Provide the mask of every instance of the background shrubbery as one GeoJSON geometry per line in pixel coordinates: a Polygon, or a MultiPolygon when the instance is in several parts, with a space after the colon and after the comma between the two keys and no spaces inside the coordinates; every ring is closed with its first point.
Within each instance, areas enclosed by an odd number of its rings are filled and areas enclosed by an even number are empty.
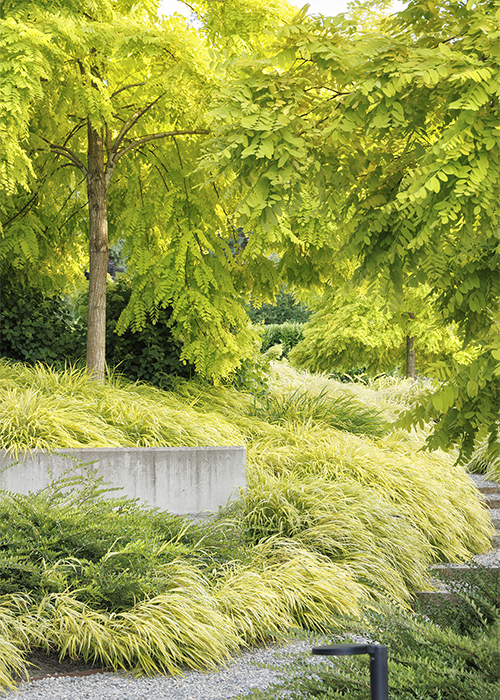
{"type": "Polygon", "coordinates": [[[280,325],[286,322],[302,324],[308,321],[312,311],[308,306],[302,303],[298,302],[292,292],[287,292],[284,285],[280,292],[276,295],[274,304],[265,303],[260,306],[256,306],[251,303],[248,305],[247,312],[250,318],[253,323],[263,323],[267,325],[280,325]]]}
{"type": "Polygon", "coordinates": [[[262,340],[261,352],[266,353],[271,347],[281,345],[281,353],[283,357],[287,357],[290,350],[302,340],[304,323],[295,323],[287,321],[281,324],[272,324],[264,326],[262,340]]]}
{"type": "Polygon", "coordinates": [[[139,380],[160,386],[167,382],[169,375],[188,377],[193,373],[191,366],[180,361],[181,344],[173,339],[170,328],[171,307],[160,309],[154,323],[151,318],[147,319],[144,329],[137,333],[129,328],[120,336],[115,331],[116,325],[121,314],[130,300],[131,292],[131,281],[122,276],[116,283],[108,286],[107,299],[106,347],[106,360],[109,367],[117,368],[120,373],[133,380],[139,380]]]}
{"type": "Polygon", "coordinates": [[[84,350],[82,334],[74,324],[70,309],[65,299],[57,295],[45,295],[40,290],[25,288],[21,289],[8,284],[3,278],[0,293],[1,322],[0,327],[0,356],[28,363],[43,362],[58,368],[63,368],[65,364],[75,362],[83,356],[84,350]]]}
{"type": "MultiPolygon", "coordinates": [[[[68,364],[84,362],[86,341],[87,292],[71,300],[57,295],[48,296],[35,289],[19,289],[3,284],[1,300],[0,356],[29,363],[43,362],[59,370],[68,364]]],[[[131,294],[131,282],[123,276],[108,285],[106,304],[106,361],[109,368],[116,368],[123,375],[133,380],[141,380],[157,385],[168,384],[170,375],[190,377],[193,369],[180,361],[181,345],[172,338],[170,327],[171,308],[160,309],[154,323],[149,317],[144,328],[139,332],[128,329],[121,335],[115,333],[117,321],[129,301],[131,294]]]]}

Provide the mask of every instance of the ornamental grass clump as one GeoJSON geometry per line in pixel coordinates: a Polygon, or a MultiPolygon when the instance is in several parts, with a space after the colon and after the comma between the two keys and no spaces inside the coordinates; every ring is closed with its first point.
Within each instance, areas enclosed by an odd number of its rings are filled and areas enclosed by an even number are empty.
{"type": "Polygon", "coordinates": [[[369,435],[383,435],[387,428],[386,422],[380,417],[379,413],[362,406],[351,397],[339,396],[333,398],[328,395],[327,388],[325,387],[318,393],[305,390],[296,389],[288,393],[277,393],[267,392],[255,398],[253,411],[253,415],[270,423],[287,424],[323,424],[332,428],[347,431],[354,434],[369,435]]]}
{"type": "Polygon", "coordinates": [[[72,591],[47,594],[16,621],[20,627],[29,629],[29,646],[47,651],[57,650],[61,657],[82,658],[115,669],[133,669],[139,676],[143,673],[152,674],[163,671],[178,675],[184,666],[201,669],[212,667],[223,662],[238,648],[240,641],[229,621],[218,609],[206,589],[202,587],[202,596],[197,589],[179,589],[138,603],[128,610],[117,614],[98,611],[78,600],[72,591]]]}
{"type": "Polygon", "coordinates": [[[460,561],[489,548],[490,518],[466,472],[442,452],[421,453],[425,433],[398,431],[388,423],[413,401],[414,390],[405,383],[344,384],[274,363],[267,392],[254,395],[228,387],[211,387],[200,382],[179,380],[169,392],[112,376],[104,386],[90,381],[83,371],[71,369],[61,372],[0,361],[0,445],[14,453],[40,446],[49,448],[100,445],[246,445],[248,486],[240,499],[208,522],[191,522],[112,493],[89,467],[84,477],[69,475],[28,496],[4,493],[0,497],[0,686],[22,668],[24,655],[32,647],[95,661],[113,668],[133,668],[137,673],[180,672],[183,667],[203,668],[222,662],[242,646],[265,642],[298,627],[320,631],[347,615],[359,616],[366,610],[388,601],[407,608],[413,590],[428,588],[428,564],[441,560],[460,561]]]}
{"type": "MultiPolygon", "coordinates": [[[[357,482],[367,494],[372,493],[384,502],[389,512],[419,531],[427,540],[431,547],[431,559],[458,560],[488,549],[492,531],[488,513],[480,502],[474,485],[461,467],[454,466],[452,459],[441,453],[432,455],[418,451],[419,445],[408,433],[392,432],[383,438],[377,439],[356,436],[343,431],[335,431],[321,426],[284,428],[281,434],[254,441],[249,451],[249,461],[254,465],[249,475],[250,487],[247,498],[247,511],[253,512],[252,498],[259,500],[268,473],[278,478],[276,498],[279,494],[285,501],[280,485],[281,481],[286,486],[288,477],[305,480],[303,490],[347,479],[357,482]]],[[[272,519],[275,514],[272,508],[258,508],[260,517],[264,520],[269,519],[270,532],[276,532],[272,519]]],[[[429,547],[422,548],[422,555],[428,562],[429,547]]],[[[325,494],[325,507],[328,508],[328,499],[325,494]]],[[[365,505],[368,514],[371,506],[365,505]]]]}
{"type": "Polygon", "coordinates": [[[83,370],[73,368],[60,372],[38,365],[31,367],[0,360],[0,449],[9,450],[15,457],[21,450],[92,447],[234,445],[243,444],[244,438],[240,431],[218,413],[200,412],[173,394],[115,377],[103,385],[93,382],[83,370]]]}
{"type": "Polygon", "coordinates": [[[19,622],[19,616],[23,614],[27,606],[27,597],[22,595],[0,596],[0,688],[5,687],[12,689],[16,687],[12,676],[21,676],[26,672],[25,653],[29,645],[29,634],[31,630],[31,624],[26,625],[19,622]]]}

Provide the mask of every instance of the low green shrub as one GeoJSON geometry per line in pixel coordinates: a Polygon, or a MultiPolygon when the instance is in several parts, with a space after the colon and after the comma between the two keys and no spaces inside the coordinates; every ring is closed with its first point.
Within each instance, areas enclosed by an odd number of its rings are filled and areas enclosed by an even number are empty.
{"type": "Polygon", "coordinates": [[[287,358],[289,351],[302,340],[304,323],[290,322],[286,322],[281,324],[272,324],[264,326],[262,341],[261,352],[265,353],[268,350],[273,346],[282,345],[282,355],[287,358]]]}
{"type": "MultiPolygon", "coordinates": [[[[327,644],[346,643],[358,643],[362,640],[374,640],[388,648],[389,697],[393,700],[496,700],[500,695],[500,655],[498,645],[500,622],[498,616],[494,624],[473,637],[458,634],[447,627],[440,627],[430,620],[393,607],[385,606],[368,611],[361,619],[344,620],[342,633],[333,630],[327,644]]],[[[303,656],[286,665],[286,673],[277,665],[278,681],[264,691],[257,690],[246,696],[246,700],[275,700],[282,698],[329,700],[333,699],[366,700],[370,697],[369,659],[367,655],[344,657],[323,657],[313,664],[311,655],[303,656]]]]}
{"type": "Polygon", "coordinates": [[[0,542],[0,595],[16,592],[28,592],[36,598],[48,592],[62,592],[69,587],[78,589],[77,599],[102,609],[121,610],[133,606],[135,601],[159,593],[168,583],[165,566],[177,559],[195,558],[195,547],[184,545],[180,540],[190,526],[179,517],[150,510],[127,498],[110,497],[100,479],[96,479],[90,469],[85,477],[68,477],[52,482],[50,486],[28,496],[6,492],[0,500],[1,537],[0,542]]]}
{"type": "Polygon", "coordinates": [[[497,567],[485,567],[471,561],[465,569],[452,569],[437,576],[452,595],[451,597],[438,598],[428,597],[416,599],[412,606],[414,610],[424,617],[430,618],[433,622],[441,627],[445,627],[461,635],[467,635],[473,637],[485,629],[495,625],[495,621],[500,620],[500,572],[497,567]]]}

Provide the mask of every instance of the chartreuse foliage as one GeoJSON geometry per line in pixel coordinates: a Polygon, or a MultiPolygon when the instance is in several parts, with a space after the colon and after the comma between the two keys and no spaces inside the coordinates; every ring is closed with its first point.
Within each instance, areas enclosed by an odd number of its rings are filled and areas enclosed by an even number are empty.
{"type": "Polygon", "coordinates": [[[461,443],[461,454],[469,458],[477,447],[482,446],[484,450],[484,458],[491,463],[490,477],[500,480],[500,450],[498,421],[500,401],[500,335],[495,340],[482,344],[480,354],[469,364],[459,364],[454,376],[434,393],[428,392],[422,397],[422,402],[401,419],[401,426],[421,425],[433,418],[439,421],[437,426],[426,442],[432,448],[448,449],[454,442],[453,436],[459,436],[461,443]]]}
{"type": "MultiPolygon", "coordinates": [[[[344,244],[344,254],[357,261],[356,282],[365,278],[382,287],[384,295],[400,296],[404,287],[428,284],[435,295],[435,302],[446,323],[456,322],[459,335],[465,342],[490,343],[499,296],[498,254],[500,143],[498,90],[500,3],[487,0],[441,0],[435,3],[410,0],[405,9],[383,23],[361,28],[343,16],[311,20],[302,15],[278,34],[273,55],[239,60],[218,108],[222,142],[212,164],[234,169],[242,192],[238,211],[248,227],[267,229],[284,250],[281,262],[290,279],[313,282],[335,269],[339,240],[344,244]],[[289,237],[272,232],[286,209],[282,225],[289,237]]],[[[496,350],[486,345],[474,369],[464,367],[450,382],[470,416],[464,422],[455,415],[463,410],[458,399],[451,404],[437,397],[438,444],[462,444],[462,458],[469,457],[476,438],[487,432],[498,451],[497,380],[492,376],[496,350]],[[477,399],[485,408],[480,414],[466,385],[480,375],[477,399]]]]}
{"type": "MultiPolygon", "coordinates": [[[[231,193],[221,198],[232,178],[219,178],[216,184],[196,170],[203,137],[210,131],[209,104],[225,76],[210,69],[209,36],[216,37],[210,26],[214,14],[208,2],[198,3],[200,17],[207,15],[207,32],[198,32],[178,16],[158,21],[156,1],[100,0],[81,3],[29,2],[23,3],[5,2],[0,9],[1,82],[0,115],[5,133],[0,149],[0,270],[38,287],[59,289],[88,268],[87,264],[90,135],[103,134],[103,162],[99,168],[105,185],[99,204],[111,242],[123,237],[135,283],[129,304],[118,325],[118,331],[143,329],[150,310],[154,317],[162,307],[171,306],[175,340],[182,345],[182,356],[201,374],[218,379],[230,375],[244,357],[250,355],[255,339],[243,307],[249,279],[244,266],[233,256],[227,243],[235,231],[230,215],[231,193]]],[[[227,40],[237,49],[240,25],[243,44],[258,46],[257,35],[294,14],[284,2],[255,0],[222,12],[232,28],[227,40]]],[[[272,266],[264,271],[273,290],[278,281],[272,266]]]]}
{"type": "Polygon", "coordinates": [[[56,371],[4,362],[0,365],[1,406],[7,405],[1,444],[14,451],[37,446],[246,444],[248,452],[248,489],[238,502],[207,523],[189,522],[110,493],[91,475],[65,478],[30,496],[4,493],[0,501],[0,649],[6,650],[0,680],[5,685],[29,648],[49,649],[117,668],[133,668],[137,673],[178,672],[185,666],[200,668],[220,663],[242,645],[257,643],[299,627],[322,631],[336,615],[359,615],[368,604],[388,600],[407,606],[412,590],[428,586],[428,564],[441,559],[460,560],[487,549],[491,532],[489,517],[465,471],[444,454],[419,453],[424,435],[388,430],[385,420],[415,402],[421,387],[408,381],[351,386],[276,364],[267,392],[284,409],[269,415],[262,408],[255,417],[255,401],[249,393],[182,380],[169,392],[116,379],[100,386],[78,370],[56,371]],[[287,397],[296,392],[304,411],[293,411],[287,397]]]}
{"type": "Polygon", "coordinates": [[[261,352],[265,353],[274,346],[280,346],[279,351],[283,357],[287,357],[290,351],[296,344],[300,342],[303,336],[303,323],[289,322],[285,322],[281,324],[267,324],[262,331],[262,339],[261,352]]]}
{"type": "Polygon", "coordinates": [[[484,474],[486,478],[493,481],[500,482],[500,456],[492,459],[489,455],[488,444],[485,439],[476,449],[470,461],[467,465],[467,468],[470,472],[475,473],[484,474]]]}
{"type": "Polygon", "coordinates": [[[368,374],[398,371],[404,373],[406,358],[406,340],[408,336],[414,338],[417,373],[430,375],[434,369],[434,364],[439,361],[442,366],[449,366],[472,357],[461,351],[461,343],[452,325],[445,327],[434,306],[430,289],[426,287],[408,290],[400,304],[391,305],[380,295],[361,287],[343,292],[328,290],[318,305],[315,313],[304,329],[304,338],[293,350],[290,356],[291,363],[314,372],[347,372],[358,367],[365,367],[368,374]]]}
{"type": "Polygon", "coordinates": [[[0,447],[9,450],[15,455],[21,450],[63,447],[94,446],[229,445],[241,444],[244,439],[240,431],[220,415],[201,414],[171,393],[159,391],[145,385],[127,383],[117,380],[99,388],[95,387],[83,370],[70,370],[60,373],[38,365],[29,368],[3,360],[0,365],[1,425],[0,447]]]}

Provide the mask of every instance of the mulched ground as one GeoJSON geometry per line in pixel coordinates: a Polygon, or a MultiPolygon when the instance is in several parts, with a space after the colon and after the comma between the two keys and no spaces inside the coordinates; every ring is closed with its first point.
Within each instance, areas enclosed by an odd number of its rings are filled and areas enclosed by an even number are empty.
{"type": "MultiPolygon", "coordinates": [[[[49,676],[58,675],[89,675],[93,673],[102,672],[110,669],[103,669],[101,664],[86,663],[84,660],[74,660],[67,657],[60,662],[58,654],[47,654],[41,651],[37,650],[30,653],[27,657],[29,678],[33,680],[49,676]]],[[[17,677],[15,681],[27,680],[27,678],[17,677]]]]}

